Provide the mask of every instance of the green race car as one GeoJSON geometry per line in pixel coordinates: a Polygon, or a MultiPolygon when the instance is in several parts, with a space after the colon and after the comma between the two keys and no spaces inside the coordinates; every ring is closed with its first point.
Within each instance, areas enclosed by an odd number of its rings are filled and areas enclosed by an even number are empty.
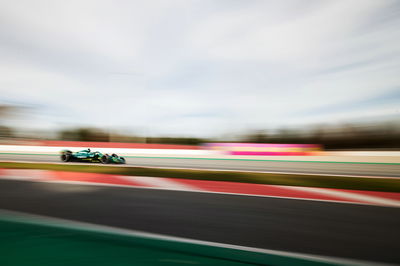
{"type": "Polygon", "coordinates": [[[61,153],[61,160],[64,162],[78,161],[85,162],[99,162],[105,164],[111,163],[120,164],[125,164],[126,162],[124,157],[119,156],[115,153],[111,155],[107,154],[104,154],[98,151],[93,152],[89,149],[85,149],[87,150],[82,150],[77,152],[73,152],[69,150],[62,150],[61,153]]]}

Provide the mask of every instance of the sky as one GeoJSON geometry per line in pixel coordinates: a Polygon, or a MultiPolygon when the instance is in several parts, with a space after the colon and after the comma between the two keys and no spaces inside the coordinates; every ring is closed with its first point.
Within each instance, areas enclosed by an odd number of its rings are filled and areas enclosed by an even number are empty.
{"type": "Polygon", "coordinates": [[[120,0],[71,0],[67,1],[49,0],[0,0],[0,103],[30,107],[23,117],[13,119],[16,126],[57,131],[63,128],[81,126],[118,129],[137,134],[206,137],[210,137],[244,131],[288,127],[305,127],[313,124],[346,122],[400,117],[400,2],[385,0],[287,0],[277,1],[261,0],[150,0],[146,1],[120,0]]]}

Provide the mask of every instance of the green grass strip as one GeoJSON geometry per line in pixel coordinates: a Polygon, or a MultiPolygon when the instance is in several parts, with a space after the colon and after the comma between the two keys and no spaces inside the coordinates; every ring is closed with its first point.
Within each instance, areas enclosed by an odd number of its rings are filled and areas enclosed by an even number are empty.
{"type": "Polygon", "coordinates": [[[11,266],[28,265],[49,266],[94,265],[99,266],[118,265],[122,266],[135,265],[163,265],[167,266],[178,265],[223,265],[230,266],[253,265],[299,265],[303,266],[326,265],[335,265],[332,263],[315,261],[285,256],[218,247],[160,239],[114,233],[98,230],[79,228],[70,228],[56,224],[47,225],[45,220],[42,224],[35,221],[26,220],[14,221],[8,217],[0,217],[0,249],[3,253],[0,257],[0,264],[11,266]]]}
{"type": "Polygon", "coordinates": [[[368,178],[339,176],[317,175],[297,174],[265,173],[205,170],[152,168],[144,167],[118,167],[90,165],[78,165],[35,163],[0,162],[0,168],[25,169],[34,169],[79,172],[99,173],[120,175],[137,176],[167,177],[174,178],[201,180],[224,181],[247,183],[278,185],[314,187],[361,190],[395,192],[400,192],[400,179],[390,178],[368,178]]]}

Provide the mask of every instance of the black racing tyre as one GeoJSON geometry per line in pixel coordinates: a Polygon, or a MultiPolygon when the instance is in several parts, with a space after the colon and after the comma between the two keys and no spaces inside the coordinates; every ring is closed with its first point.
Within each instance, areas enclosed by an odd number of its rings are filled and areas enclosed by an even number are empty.
{"type": "Polygon", "coordinates": [[[110,159],[109,155],[105,154],[107,155],[105,155],[100,158],[101,163],[106,164],[110,163],[110,159]]]}
{"type": "Polygon", "coordinates": [[[61,160],[64,162],[68,162],[71,161],[71,154],[69,153],[63,153],[61,156],[61,160]]]}
{"type": "Polygon", "coordinates": [[[124,157],[120,157],[121,161],[121,164],[126,164],[126,161],[124,157]]]}

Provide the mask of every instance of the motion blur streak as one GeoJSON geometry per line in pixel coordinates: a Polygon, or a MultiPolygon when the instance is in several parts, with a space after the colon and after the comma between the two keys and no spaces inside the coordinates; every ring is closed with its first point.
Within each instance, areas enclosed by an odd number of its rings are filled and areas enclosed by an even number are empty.
{"type": "MultiPolygon", "coordinates": [[[[355,266],[360,265],[387,265],[382,263],[378,264],[366,261],[320,256],[298,253],[256,248],[198,240],[171,236],[151,233],[140,231],[123,229],[114,227],[88,223],[69,220],[39,215],[34,215],[20,212],[4,210],[0,210],[0,221],[2,220],[26,224],[32,224],[36,225],[65,228],[75,230],[83,230],[103,234],[119,235],[129,237],[149,239],[159,243],[166,242],[161,245],[166,245],[170,248],[177,242],[192,245],[190,252],[194,253],[193,248],[197,249],[207,247],[227,249],[230,257],[225,259],[224,266],[230,260],[243,260],[238,258],[239,256],[233,251],[243,251],[247,252],[246,257],[243,261],[259,264],[264,264],[267,260],[269,264],[276,260],[285,265],[295,264],[299,265],[303,264],[305,259],[307,265],[313,265],[315,261],[317,265],[324,264],[335,264],[351,265],[355,266]],[[256,258],[261,254],[266,254],[261,260],[256,258]],[[255,258],[252,258],[252,252],[255,258]],[[278,259],[273,256],[279,256],[278,259]]],[[[175,258],[169,260],[176,263],[198,264],[198,261],[188,261],[184,262],[175,258]]],[[[223,250],[218,250],[219,257],[225,257],[223,250]]],[[[175,249],[175,252],[181,252],[184,250],[175,249]]],[[[131,262],[139,260],[131,258],[131,262]]],[[[167,261],[167,259],[159,259],[159,261],[167,261]]],[[[205,256],[200,253],[198,256],[205,256]]],[[[187,246],[184,252],[187,252],[187,246]]],[[[134,248],[132,245],[131,250],[134,248]]]]}
{"type": "Polygon", "coordinates": [[[55,184],[47,183],[45,188],[39,183],[24,181],[0,180],[0,208],[79,221],[173,236],[236,245],[293,252],[392,263],[400,263],[400,258],[396,248],[400,236],[397,229],[400,219],[399,209],[371,206],[271,198],[266,198],[160,190],[111,187],[100,187],[96,190],[70,189],[68,193],[60,193],[58,187],[68,186],[75,187],[80,185],[68,184],[55,184]]]}
{"type": "MultiPolygon", "coordinates": [[[[127,159],[127,166],[134,166],[162,167],[181,168],[195,168],[204,169],[227,170],[252,171],[269,172],[303,173],[326,174],[351,175],[393,177],[400,177],[400,164],[396,163],[363,163],[329,162],[319,161],[315,162],[311,161],[271,160],[229,160],[225,158],[220,159],[216,158],[194,158],[166,157],[134,156],[127,159]]],[[[50,155],[0,154],[0,160],[5,161],[14,161],[47,162],[60,163],[60,156],[50,155]]]]}
{"type": "MultiPolygon", "coordinates": [[[[262,249],[354,259],[371,262],[400,264],[399,244],[400,142],[400,0],[282,0],[278,1],[214,0],[57,0],[0,0],[0,172],[8,172],[8,179],[0,178],[0,208],[125,229],[262,249]]],[[[0,265],[19,266],[29,264],[30,260],[22,261],[21,250],[38,259],[33,262],[41,266],[69,266],[74,263],[64,247],[69,246],[82,256],[73,261],[80,265],[88,265],[85,254],[90,253],[104,265],[133,265],[139,257],[144,265],[206,264],[211,265],[236,265],[245,261],[230,258],[219,260],[211,249],[197,249],[204,252],[201,260],[190,252],[178,254],[132,242],[95,241],[98,236],[83,237],[79,234],[54,229],[55,238],[49,237],[48,228],[24,226],[0,221],[0,265]],[[44,249],[35,241],[43,236],[44,249]],[[69,244],[62,243],[61,238],[70,240],[69,244]]],[[[257,260],[249,263],[280,265],[290,264],[272,257],[265,262],[257,260]]]]}
{"type": "Polygon", "coordinates": [[[321,147],[318,145],[304,144],[265,144],[243,143],[211,143],[206,145],[206,147],[213,150],[218,150],[222,151],[227,154],[234,155],[260,155],[269,156],[273,155],[278,156],[290,156],[307,155],[318,154],[317,152],[321,150],[321,147]]]}

